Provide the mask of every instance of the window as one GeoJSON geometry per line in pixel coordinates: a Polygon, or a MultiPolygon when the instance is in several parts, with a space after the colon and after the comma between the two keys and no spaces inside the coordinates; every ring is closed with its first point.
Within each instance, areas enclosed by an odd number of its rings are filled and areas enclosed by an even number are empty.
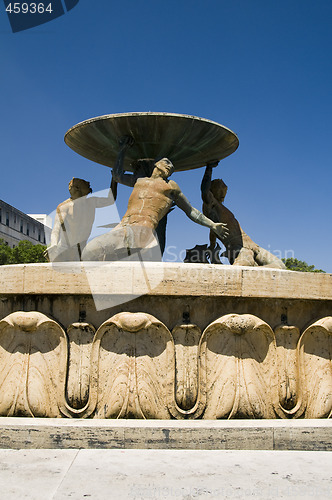
{"type": "Polygon", "coordinates": [[[6,212],[6,226],[9,226],[9,214],[10,213],[6,212]]]}
{"type": "Polygon", "coordinates": [[[14,222],[16,225],[17,217],[16,219],[16,214],[14,214],[14,222]]]}
{"type": "Polygon", "coordinates": [[[20,232],[23,233],[23,220],[21,220],[20,225],[20,232]]]}
{"type": "Polygon", "coordinates": [[[28,237],[30,233],[30,231],[29,222],[28,224],[27,222],[27,230],[26,233],[28,237]]]}
{"type": "Polygon", "coordinates": [[[2,218],[1,220],[2,212],[0,207],[0,224],[1,222],[2,218]]]}
{"type": "Polygon", "coordinates": [[[38,237],[38,241],[41,241],[41,234],[39,230],[38,237]]]}

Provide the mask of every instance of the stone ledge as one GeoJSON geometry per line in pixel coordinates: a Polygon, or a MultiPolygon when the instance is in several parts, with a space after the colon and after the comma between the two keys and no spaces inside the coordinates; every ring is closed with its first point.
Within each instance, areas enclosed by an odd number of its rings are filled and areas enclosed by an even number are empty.
{"type": "Polygon", "coordinates": [[[332,451],[332,420],[299,420],[295,421],[271,420],[205,421],[123,420],[73,420],[1,417],[0,422],[0,447],[5,449],[162,449],[215,450],[280,450],[313,451],[332,451]]]}
{"type": "Polygon", "coordinates": [[[144,263],[144,273],[140,262],[131,262],[97,263],[90,262],[86,263],[75,263],[76,272],[72,272],[72,263],[58,264],[28,264],[5,266],[0,266],[1,295],[57,295],[61,294],[74,295],[91,295],[91,285],[94,295],[125,295],[129,294],[179,297],[184,296],[227,297],[251,297],[312,300],[332,300],[332,274],[316,273],[305,273],[265,268],[239,267],[223,265],[170,263],[144,263]],[[145,279],[147,275],[150,283],[146,286],[145,279]]]}

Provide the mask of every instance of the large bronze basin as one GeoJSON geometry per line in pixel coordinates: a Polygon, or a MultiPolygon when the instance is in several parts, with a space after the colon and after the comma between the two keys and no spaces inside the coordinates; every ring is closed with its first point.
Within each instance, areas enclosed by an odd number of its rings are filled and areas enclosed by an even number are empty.
{"type": "Polygon", "coordinates": [[[235,133],[218,123],[205,119],[187,115],[167,113],[145,112],[137,112],[99,116],[82,122],[69,129],[65,135],[65,141],[67,145],[79,154],[95,162],[110,167],[114,166],[119,149],[119,139],[125,135],[131,135],[135,141],[134,145],[128,149],[124,165],[126,170],[131,170],[132,161],[143,158],[149,158],[153,159],[167,157],[172,161],[176,171],[186,170],[201,167],[211,160],[220,160],[232,154],[238,148],[239,140],[235,133]]]}

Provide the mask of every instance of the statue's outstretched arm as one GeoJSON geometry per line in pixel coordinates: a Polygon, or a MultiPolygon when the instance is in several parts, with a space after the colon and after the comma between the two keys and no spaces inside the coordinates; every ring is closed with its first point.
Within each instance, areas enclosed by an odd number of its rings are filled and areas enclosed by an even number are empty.
{"type": "Polygon", "coordinates": [[[211,220],[205,216],[198,210],[196,208],[192,207],[189,201],[180,190],[178,187],[179,191],[176,194],[174,201],[179,208],[184,211],[187,216],[193,221],[199,224],[207,227],[213,230],[221,240],[229,234],[228,229],[226,224],[222,223],[216,223],[211,220]]]}
{"type": "Polygon", "coordinates": [[[125,174],[123,170],[123,166],[126,150],[127,152],[128,147],[132,146],[134,142],[133,138],[130,136],[124,136],[120,141],[120,148],[118,156],[112,174],[113,180],[117,182],[128,186],[133,187],[137,179],[137,177],[133,174],[125,174]]]}
{"type": "Polygon", "coordinates": [[[112,173],[111,182],[110,187],[108,191],[108,195],[106,197],[98,196],[89,196],[89,198],[87,198],[87,203],[89,203],[93,204],[94,208],[102,208],[108,206],[113,205],[116,200],[117,194],[117,183],[114,178],[113,171],[112,173]]]}

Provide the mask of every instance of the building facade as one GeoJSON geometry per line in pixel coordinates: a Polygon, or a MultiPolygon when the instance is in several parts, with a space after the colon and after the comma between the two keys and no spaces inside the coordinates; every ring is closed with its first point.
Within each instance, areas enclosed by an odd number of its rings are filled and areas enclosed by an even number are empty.
{"type": "Polygon", "coordinates": [[[0,239],[2,239],[12,248],[18,245],[19,242],[26,239],[34,244],[46,244],[46,233],[48,228],[43,225],[42,223],[1,200],[0,201],[0,239]]]}

